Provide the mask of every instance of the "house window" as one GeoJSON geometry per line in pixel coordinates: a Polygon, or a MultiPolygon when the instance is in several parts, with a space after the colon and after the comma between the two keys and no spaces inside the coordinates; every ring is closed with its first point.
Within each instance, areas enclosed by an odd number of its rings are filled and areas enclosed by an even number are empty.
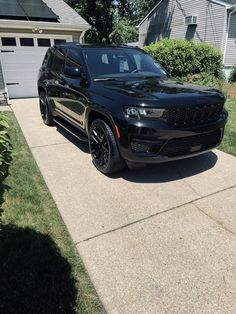
{"type": "Polygon", "coordinates": [[[37,39],[38,43],[38,47],[50,47],[51,46],[50,39],[43,38],[39,38],[37,39]]]}
{"type": "Polygon", "coordinates": [[[64,39],[54,39],[54,44],[57,45],[66,43],[66,40],[64,39]]]}
{"type": "Polygon", "coordinates": [[[23,46],[28,47],[32,47],[34,46],[34,42],[33,38],[20,38],[20,45],[23,46]]]}
{"type": "Polygon", "coordinates": [[[2,46],[16,46],[16,38],[12,37],[2,37],[1,42],[2,40],[2,46]]]}

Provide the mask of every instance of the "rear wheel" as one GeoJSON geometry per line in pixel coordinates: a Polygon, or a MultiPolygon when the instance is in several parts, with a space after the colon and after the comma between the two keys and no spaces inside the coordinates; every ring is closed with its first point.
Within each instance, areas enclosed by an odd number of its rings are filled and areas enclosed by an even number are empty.
{"type": "Polygon", "coordinates": [[[42,116],[43,122],[47,125],[53,125],[53,118],[49,105],[46,94],[44,91],[41,91],[39,96],[40,108],[41,118],[42,116]]]}
{"type": "Polygon", "coordinates": [[[100,119],[96,119],[92,124],[89,131],[89,143],[90,151],[94,165],[101,173],[108,174],[113,173],[123,169],[125,164],[119,153],[114,134],[113,133],[109,125],[104,121],[100,119]]]}

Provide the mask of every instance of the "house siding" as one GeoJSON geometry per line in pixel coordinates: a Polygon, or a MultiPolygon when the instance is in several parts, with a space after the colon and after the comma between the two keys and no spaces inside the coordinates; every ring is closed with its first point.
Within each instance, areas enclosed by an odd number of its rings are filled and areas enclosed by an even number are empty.
{"type": "Polygon", "coordinates": [[[192,1],[186,0],[164,0],[156,9],[140,26],[139,32],[140,36],[140,46],[142,46],[158,41],[162,38],[178,38],[192,40],[199,42],[207,42],[212,44],[223,51],[224,48],[222,42],[223,37],[225,30],[225,7],[207,0],[195,0],[193,5],[192,1]],[[185,17],[191,15],[198,15],[198,26],[185,26],[185,17]]]}
{"type": "Polygon", "coordinates": [[[226,52],[224,63],[225,66],[231,66],[235,64],[236,64],[236,13],[235,13],[231,15],[230,26],[228,35],[228,39],[227,43],[226,52]]]}

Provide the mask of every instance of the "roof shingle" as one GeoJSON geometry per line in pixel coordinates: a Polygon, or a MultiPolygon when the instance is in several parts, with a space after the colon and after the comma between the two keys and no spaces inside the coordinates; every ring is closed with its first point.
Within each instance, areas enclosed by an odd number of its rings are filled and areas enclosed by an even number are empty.
{"type": "Polygon", "coordinates": [[[60,17],[59,22],[63,24],[72,25],[77,27],[77,26],[85,29],[89,29],[89,24],[74,10],[67,4],[62,0],[43,0],[46,4],[47,6],[51,8],[54,13],[60,17]]]}

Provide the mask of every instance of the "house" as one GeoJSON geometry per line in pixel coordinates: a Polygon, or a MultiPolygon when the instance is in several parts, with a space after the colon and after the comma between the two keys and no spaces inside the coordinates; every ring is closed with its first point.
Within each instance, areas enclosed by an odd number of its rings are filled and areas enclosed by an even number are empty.
{"type": "Polygon", "coordinates": [[[179,38],[209,43],[220,49],[223,53],[225,72],[228,74],[232,65],[236,64],[236,0],[196,0],[192,1],[188,0],[162,0],[157,2],[156,6],[145,16],[138,26],[139,28],[139,44],[141,47],[158,41],[162,38],[179,38]]]}
{"type": "Polygon", "coordinates": [[[37,96],[37,80],[38,72],[48,47],[61,42],[70,41],[82,42],[84,34],[90,27],[88,23],[77,13],[62,0],[0,0],[0,93],[7,92],[9,98],[14,98],[33,97],[37,96]]]}

